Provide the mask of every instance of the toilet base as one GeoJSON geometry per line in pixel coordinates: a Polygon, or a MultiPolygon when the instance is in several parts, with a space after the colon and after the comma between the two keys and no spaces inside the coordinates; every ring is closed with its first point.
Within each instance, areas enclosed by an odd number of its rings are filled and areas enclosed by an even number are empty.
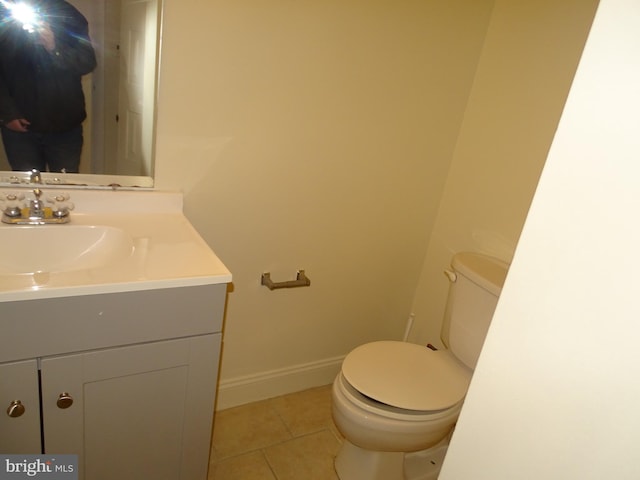
{"type": "Polygon", "coordinates": [[[449,436],[442,441],[427,450],[409,453],[397,452],[377,452],[363,449],[345,440],[335,460],[335,470],[340,480],[436,480],[441,468],[448,446],[449,436]]]}
{"type": "Polygon", "coordinates": [[[363,449],[353,444],[345,439],[341,448],[335,460],[335,469],[340,480],[404,480],[403,468],[404,458],[404,452],[378,452],[363,449]]]}
{"type": "Polygon", "coordinates": [[[404,480],[436,480],[439,474],[449,445],[445,445],[439,446],[423,451],[405,454],[404,463],[404,480]]]}

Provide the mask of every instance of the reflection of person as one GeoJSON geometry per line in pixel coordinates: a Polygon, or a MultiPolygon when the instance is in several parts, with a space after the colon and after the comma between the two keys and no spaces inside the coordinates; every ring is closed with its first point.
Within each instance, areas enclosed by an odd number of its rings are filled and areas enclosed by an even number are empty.
{"type": "Polygon", "coordinates": [[[88,24],[86,19],[75,7],[63,0],[28,0],[24,2],[37,16],[33,23],[28,25],[16,20],[15,10],[16,4],[22,6],[20,0],[0,0],[0,123],[5,150],[12,170],[30,170],[34,168],[43,171],[78,172],[83,141],[82,123],[86,117],[85,102],[80,77],[91,72],[96,66],[96,57],[88,35],[88,24]]]}

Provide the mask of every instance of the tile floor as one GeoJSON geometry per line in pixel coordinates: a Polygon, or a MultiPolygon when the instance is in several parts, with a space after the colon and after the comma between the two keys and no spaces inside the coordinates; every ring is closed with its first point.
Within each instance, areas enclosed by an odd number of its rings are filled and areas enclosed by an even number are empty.
{"type": "Polygon", "coordinates": [[[342,439],[331,418],[331,386],[329,385],[216,412],[210,461],[209,480],[339,480],[334,470],[333,463],[342,439]]]}

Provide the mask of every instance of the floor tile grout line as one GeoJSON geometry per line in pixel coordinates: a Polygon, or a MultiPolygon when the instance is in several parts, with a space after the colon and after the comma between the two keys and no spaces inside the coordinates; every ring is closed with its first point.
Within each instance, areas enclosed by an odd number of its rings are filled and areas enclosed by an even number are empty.
{"type": "Polygon", "coordinates": [[[281,414],[278,408],[276,408],[273,404],[273,402],[269,402],[268,405],[272,412],[274,412],[276,416],[277,416],[284,426],[287,432],[288,432],[292,439],[296,438],[288,424],[281,414]]]}
{"type": "Polygon", "coordinates": [[[236,454],[219,458],[211,462],[213,464],[217,464],[236,458],[258,452],[262,453],[271,469],[265,450],[270,449],[269,448],[285,444],[285,443],[311,436],[326,431],[341,444],[343,440],[335,434],[329,426],[325,426],[324,428],[312,431],[286,439],[278,441],[236,454]]]}
{"type": "MultiPolygon", "coordinates": [[[[278,419],[281,423],[285,430],[290,437],[285,440],[273,444],[273,445],[285,442],[294,439],[295,437],[291,432],[288,426],[279,413],[273,406],[270,402],[270,399],[254,402],[257,403],[263,403],[278,419]]],[[[215,464],[245,455],[253,453],[260,451],[265,448],[272,446],[272,444],[267,445],[262,445],[258,447],[226,456],[217,458],[211,463],[215,464]]],[[[215,420],[214,422],[214,430],[215,428],[215,420]]]]}
{"type": "MultiPolygon", "coordinates": [[[[260,449],[264,459],[265,459],[268,466],[275,478],[275,480],[280,480],[279,476],[269,460],[266,450],[272,447],[278,446],[293,441],[319,434],[326,431],[341,444],[343,442],[332,432],[330,427],[327,426],[319,430],[312,432],[308,432],[304,434],[296,436],[288,440],[281,441],[260,449]]],[[[335,464],[334,469],[335,471],[335,464]]]]}
{"type": "Polygon", "coordinates": [[[277,473],[269,460],[264,448],[262,450],[261,448],[261,453],[264,460],[272,474],[275,480],[279,480],[277,473]]]}
{"type": "MultiPolygon", "coordinates": [[[[326,438],[330,438],[338,444],[342,444],[343,439],[337,430],[330,411],[326,411],[326,399],[321,401],[312,401],[311,404],[320,408],[327,413],[326,419],[323,414],[319,423],[314,422],[308,423],[299,423],[300,405],[309,407],[309,397],[304,395],[297,398],[290,398],[283,401],[276,397],[253,403],[263,403],[265,418],[269,417],[279,424],[283,435],[278,438],[264,438],[265,443],[243,451],[229,451],[227,456],[214,458],[214,449],[212,444],[212,455],[210,459],[210,464],[215,470],[230,461],[232,465],[245,461],[241,458],[259,454],[265,474],[270,473],[269,479],[278,480],[288,478],[288,473],[277,471],[277,457],[272,458],[268,452],[274,447],[283,446],[285,450],[289,448],[286,444],[316,435],[322,435],[326,438]]],[[[298,395],[298,391],[294,393],[281,396],[298,395]]],[[[273,455],[278,450],[272,450],[273,455]]],[[[335,474],[335,464],[332,470],[335,474]]]]}

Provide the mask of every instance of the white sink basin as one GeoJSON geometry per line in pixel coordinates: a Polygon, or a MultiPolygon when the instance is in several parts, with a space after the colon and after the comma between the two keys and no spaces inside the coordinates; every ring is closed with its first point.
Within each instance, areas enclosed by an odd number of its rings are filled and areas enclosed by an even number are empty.
{"type": "Polygon", "coordinates": [[[76,206],[68,224],[27,226],[0,224],[0,312],[4,302],[103,294],[206,285],[231,282],[231,274],[187,219],[182,211],[182,194],[178,192],[107,190],[90,190],[79,188],[69,192],[76,206]]]}
{"type": "Polygon", "coordinates": [[[133,253],[133,241],[129,234],[121,229],[108,226],[78,225],[47,225],[45,226],[8,226],[0,229],[0,275],[27,274],[41,272],[66,272],[101,267],[128,257],[133,253]]]}

